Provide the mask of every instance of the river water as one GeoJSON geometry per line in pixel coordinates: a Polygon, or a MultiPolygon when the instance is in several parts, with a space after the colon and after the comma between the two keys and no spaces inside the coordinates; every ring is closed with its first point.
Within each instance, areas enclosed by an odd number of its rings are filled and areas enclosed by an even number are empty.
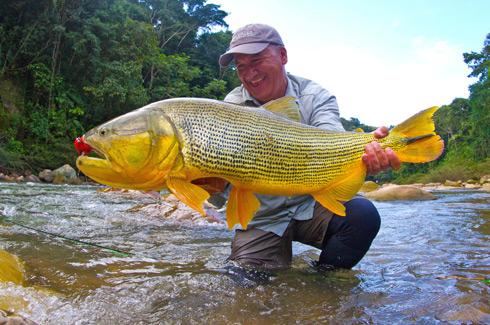
{"type": "Polygon", "coordinates": [[[152,197],[132,197],[122,193],[98,192],[99,187],[0,183],[0,213],[11,221],[0,221],[0,248],[19,257],[23,262],[27,281],[21,286],[8,282],[0,284],[0,308],[13,308],[20,314],[40,324],[251,324],[309,324],[326,323],[331,324],[490,323],[490,193],[476,190],[433,191],[437,201],[376,203],[382,217],[381,230],[365,258],[352,270],[325,271],[310,267],[320,251],[295,242],[292,268],[269,277],[269,281],[253,284],[241,282],[224,271],[233,233],[224,225],[168,220],[158,215],[137,212],[131,207],[155,203],[152,197]],[[124,254],[46,234],[41,231],[129,253],[124,254]]]}

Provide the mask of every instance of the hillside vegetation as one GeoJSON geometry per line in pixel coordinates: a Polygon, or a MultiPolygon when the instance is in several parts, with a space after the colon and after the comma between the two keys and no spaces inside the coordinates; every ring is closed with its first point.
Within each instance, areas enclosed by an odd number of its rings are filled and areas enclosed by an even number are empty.
{"type": "MultiPolygon", "coordinates": [[[[77,155],[73,145],[74,139],[98,124],[153,101],[174,97],[202,97],[220,99],[240,83],[233,68],[220,69],[218,59],[228,46],[232,35],[224,20],[228,14],[217,5],[201,0],[87,0],[83,1],[18,0],[0,2],[0,172],[34,173],[46,168],[53,169],[67,163],[73,165],[77,155]]],[[[489,78],[490,54],[490,33],[480,53],[464,53],[462,57],[472,70],[471,76],[478,78],[478,82],[472,85],[470,98],[456,98],[451,104],[442,106],[434,117],[438,132],[446,142],[446,149],[442,158],[430,164],[404,164],[400,172],[389,171],[372,178],[381,181],[407,182],[473,178],[489,172],[490,142],[490,82],[489,78]]],[[[371,132],[372,127],[364,125],[356,118],[342,121],[346,129],[351,130],[360,127],[371,132]]]]}

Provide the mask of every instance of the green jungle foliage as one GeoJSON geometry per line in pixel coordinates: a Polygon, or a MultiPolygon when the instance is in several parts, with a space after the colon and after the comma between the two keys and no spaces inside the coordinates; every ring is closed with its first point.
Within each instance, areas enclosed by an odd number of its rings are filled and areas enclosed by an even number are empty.
{"type": "MultiPolygon", "coordinates": [[[[77,155],[73,145],[74,139],[96,125],[153,101],[174,97],[202,97],[220,99],[240,83],[233,68],[220,69],[217,58],[227,49],[232,34],[224,20],[228,14],[217,5],[201,0],[92,0],[77,1],[57,0],[17,0],[13,1],[0,1],[0,172],[35,172],[47,168],[54,169],[66,163],[73,165],[77,155]]],[[[435,116],[437,131],[445,140],[446,150],[441,160],[427,164],[404,164],[400,172],[389,171],[370,178],[379,181],[414,182],[477,177],[482,173],[489,173],[490,143],[490,80],[489,76],[490,56],[490,33],[480,53],[464,53],[464,60],[472,70],[471,76],[478,78],[478,82],[470,87],[471,93],[469,99],[457,98],[449,105],[441,107],[435,116]]],[[[369,133],[375,128],[363,124],[356,118],[341,121],[348,131],[360,128],[369,133]]]]}
{"type": "Polygon", "coordinates": [[[227,48],[232,35],[230,31],[223,31],[227,26],[224,19],[228,14],[214,4],[206,4],[206,0],[92,0],[78,1],[56,0],[17,0],[0,2],[0,161],[1,171],[18,170],[35,171],[46,168],[56,168],[65,163],[73,164],[76,158],[73,141],[87,130],[109,119],[154,101],[172,97],[190,96],[220,99],[240,83],[232,69],[219,69],[218,58],[227,48]]]}

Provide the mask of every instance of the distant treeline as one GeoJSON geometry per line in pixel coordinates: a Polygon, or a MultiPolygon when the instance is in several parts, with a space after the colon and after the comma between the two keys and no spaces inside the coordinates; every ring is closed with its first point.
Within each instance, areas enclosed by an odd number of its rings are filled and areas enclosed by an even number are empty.
{"type": "Polygon", "coordinates": [[[445,149],[441,159],[428,164],[404,164],[399,172],[388,171],[378,176],[378,180],[382,181],[389,180],[394,180],[400,183],[411,183],[419,181],[427,182],[436,181],[443,182],[448,179],[457,180],[479,179],[482,175],[490,175],[490,32],[484,40],[483,50],[479,53],[474,52],[462,54],[464,61],[472,71],[469,77],[475,77],[479,80],[469,87],[470,95],[468,99],[462,98],[455,98],[451,104],[440,107],[434,116],[436,127],[436,133],[440,135],[445,143],[445,149]]]}
{"type": "MultiPolygon", "coordinates": [[[[228,14],[217,5],[201,0],[88,0],[80,1],[58,0],[17,0],[0,2],[0,171],[21,170],[37,171],[46,168],[56,168],[65,163],[73,164],[76,154],[71,142],[87,130],[111,118],[157,100],[174,97],[201,97],[221,99],[240,83],[233,68],[220,69],[218,59],[228,46],[232,36],[224,20],[228,14]]],[[[443,106],[436,114],[437,131],[446,141],[444,164],[463,163],[479,164],[489,157],[490,128],[488,122],[490,116],[489,73],[490,33],[486,39],[481,53],[464,53],[464,60],[473,70],[472,76],[478,77],[479,81],[471,87],[470,99],[455,99],[451,105],[443,106]]],[[[414,166],[406,164],[399,173],[383,173],[378,179],[404,179],[425,172],[441,162],[429,165],[414,166]]],[[[373,130],[355,118],[342,121],[346,129],[351,130],[360,127],[367,131],[373,130]]]]}

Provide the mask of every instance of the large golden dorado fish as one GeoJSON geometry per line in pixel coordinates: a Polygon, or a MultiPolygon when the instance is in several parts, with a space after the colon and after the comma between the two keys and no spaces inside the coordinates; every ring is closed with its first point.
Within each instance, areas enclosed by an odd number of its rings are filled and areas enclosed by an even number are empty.
{"type": "Polygon", "coordinates": [[[328,131],[299,123],[299,112],[293,97],[285,97],[258,108],[246,107],[214,100],[191,98],[172,99],[156,102],[116,118],[89,131],[79,141],[86,149],[77,160],[77,167],[91,178],[106,185],[139,190],[157,190],[168,189],[187,205],[204,214],[202,207],[203,202],[209,198],[208,192],[190,181],[206,177],[217,177],[225,179],[233,185],[228,200],[226,215],[230,229],[238,222],[245,228],[261,205],[253,193],[288,196],[302,194],[310,194],[321,204],[338,215],[345,215],[345,208],[339,201],[349,201],[358,191],[365,179],[366,169],[361,160],[365,145],[374,140],[378,141],[382,148],[391,147],[403,162],[429,162],[440,156],[444,146],[443,141],[434,132],[434,125],[431,118],[437,107],[430,108],[421,112],[394,128],[387,137],[378,140],[373,134],[358,132],[338,132],[328,131]],[[84,154],[92,149],[105,159],[90,157],[84,154]]]}

